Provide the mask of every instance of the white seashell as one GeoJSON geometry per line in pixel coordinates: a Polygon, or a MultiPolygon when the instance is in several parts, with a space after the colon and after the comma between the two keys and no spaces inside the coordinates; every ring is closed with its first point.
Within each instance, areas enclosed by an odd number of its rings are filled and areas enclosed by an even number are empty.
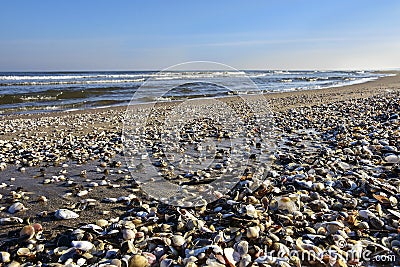
{"type": "Polygon", "coordinates": [[[79,217],[80,216],[76,213],[70,210],[66,209],[60,209],[55,212],[55,217],[59,219],[63,219],[66,220],[71,219],[75,219],[79,217]]]}
{"type": "Polygon", "coordinates": [[[400,218],[400,212],[394,210],[388,209],[389,212],[399,218],[400,218]]]}
{"type": "Polygon", "coordinates": [[[10,253],[3,251],[1,251],[0,254],[0,263],[6,263],[10,262],[10,257],[11,257],[10,253]]]}
{"type": "Polygon", "coordinates": [[[246,204],[245,210],[246,208],[246,215],[251,216],[249,217],[257,218],[258,214],[257,216],[257,211],[253,205],[251,204],[247,205],[246,204]]]}
{"type": "Polygon", "coordinates": [[[174,235],[174,237],[173,235],[171,239],[172,245],[173,245],[177,247],[180,247],[181,246],[186,242],[184,237],[180,235],[174,235]]]}
{"type": "Polygon", "coordinates": [[[84,251],[88,251],[91,250],[94,246],[91,242],[87,241],[73,241],[72,240],[71,245],[77,249],[84,251]]]}
{"type": "Polygon", "coordinates": [[[22,247],[24,248],[19,248],[17,251],[17,255],[20,256],[29,256],[31,253],[29,249],[27,248],[26,248],[22,247]]]}
{"type": "Polygon", "coordinates": [[[22,219],[18,217],[8,217],[4,218],[0,218],[0,225],[6,225],[15,224],[19,224],[23,223],[23,219],[22,219]]]}
{"type": "Polygon", "coordinates": [[[236,266],[236,265],[240,258],[240,255],[232,248],[225,248],[224,250],[224,254],[230,266],[236,266]]]}
{"type": "Polygon", "coordinates": [[[249,227],[246,232],[246,234],[247,238],[254,239],[259,237],[260,229],[260,227],[256,226],[252,226],[254,227],[249,227]]]}
{"type": "Polygon", "coordinates": [[[131,229],[123,229],[122,231],[123,239],[126,240],[130,240],[135,238],[135,232],[131,229]]]}
{"type": "Polygon", "coordinates": [[[9,207],[8,212],[12,214],[13,214],[20,211],[26,210],[25,206],[20,202],[17,202],[13,204],[9,207]]]}
{"type": "Polygon", "coordinates": [[[393,164],[398,163],[400,160],[398,156],[394,155],[388,155],[390,156],[386,156],[384,160],[385,160],[385,162],[393,164]]]}
{"type": "Polygon", "coordinates": [[[367,219],[374,217],[376,217],[376,215],[372,212],[368,210],[359,210],[359,212],[358,212],[361,217],[367,219]]]}
{"type": "Polygon", "coordinates": [[[108,198],[105,198],[101,201],[108,203],[115,203],[119,200],[116,198],[112,198],[106,197],[108,198]]]}
{"type": "Polygon", "coordinates": [[[200,254],[200,253],[204,253],[206,251],[210,249],[212,249],[215,254],[219,254],[218,253],[222,254],[223,252],[220,246],[216,245],[209,245],[207,246],[192,250],[186,249],[185,253],[187,258],[191,256],[196,256],[200,254]]]}
{"type": "Polygon", "coordinates": [[[88,190],[81,190],[83,191],[79,191],[77,194],[78,197],[80,197],[84,196],[88,194],[88,190]]]}
{"type": "Polygon", "coordinates": [[[79,258],[77,261],[77,265],[79,266],[83,266],[86,262],[86,259],[84,258],[79,258]]]}
{"type": "Polygon", "coordinates": [[[89,229],[97,233],[101,233],[103,231],[102,227],[98,226],[100,225],[92,224],[89,224],[85,225],[79,228],[84,229],[89,229]]]}

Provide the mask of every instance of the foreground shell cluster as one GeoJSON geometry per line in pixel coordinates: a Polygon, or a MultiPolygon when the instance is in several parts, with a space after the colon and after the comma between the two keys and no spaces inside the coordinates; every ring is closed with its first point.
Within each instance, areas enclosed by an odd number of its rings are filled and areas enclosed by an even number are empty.
{"type": "MultiPolygon", "coordinates": [[[[135,183],[131,184],[131,193],[114,198],[106,196],[94,201],[85,201],[96,207],[97,202],[118,203],[121,210],[119,216],[111,216],[100,211],[98,217],[75,226],[56,229],[45,229],[43,220],[59,220],[66,222],[80,220],[87,210],[63,207],[50,211],[47,216],[27,219],[23,216],[26,208],[24,194],[17,196],[9,203],[1,203],[6,207],[0,220],[1,226],[12,225],[11,230],[0,239],[0,263],[6,266],[186,266],[365,266],[372,264],[391,266],[398,263],[400,252],[400,213],[399,206],[400,104],[399,92],[383,93],[380,97],[350,100],[318,105],[293,108],[273,113],[276,148],[269,158],[270,164],[256,165],[263,170],[264,182],[259,186],[254,186],[253,175],[257,170],[250,169],[230,192],[213,203],[195,208],[182,208],[166,205],[140,194],[135,183]]],[[[92,147],[87,159],[98,159],[100,170],[120,168],[111,155],[96,151],[106,147],[118,153],[119,141],[118,129],[111,133],[96,134],[88,147],[92,147]]],[[[10,147],[3,143],[3,153],[13,153],[15,160],[12,164],[21,164],[25,154],[18,154],[14,144],[10,147]]],[[[81,156],[75,157],[78,148],[67,147],[65,157],[71,156],[76,161],[82,160],[81,156]]],[[[81,179],[89,178],[92,172],[82,172],[81,179]]],[[[93,184],[78,191],[100,187],[93,184]]],[[[63,141],[74,147],[74,141],[63,141]]],[[[38,147],[44,146],[38,139],[38,147]]],[[[44,162],[49,158],[38,158],[44,162]]]]}

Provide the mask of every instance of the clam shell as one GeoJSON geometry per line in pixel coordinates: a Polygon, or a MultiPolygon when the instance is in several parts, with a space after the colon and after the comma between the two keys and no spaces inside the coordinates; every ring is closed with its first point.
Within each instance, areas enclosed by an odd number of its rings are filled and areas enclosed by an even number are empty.
{"type": "Polygon", "coordinates": [[[147,258],[141,255],[134,255],[129,259],[128,266],[129,267],[145,267],[149,266],[149,262],[148,262],[147,258]]]}
{"type": "Polygon", "coordinates": [[[94,244],[88,241],[72,241],[71,244],[74,248],[84,251],[88,251],[92,249],[93,249],[94,245],[94,244]]]}
{"type": "Polygon", "coordinates": [[[10,257],[11,257],[10,253],[3,251],[1,251],[0,254],[0,262],[2,263],[6,263],[10,262],[10,257]]]}
{"type": "Polygon", "coordinates": [[[174,235],[173,237],[172,235],[171,241],[173,246],[179,247],[183,245],[186,241],[184,237],[180,235],[174,235]]]}
{"type": "Polygon", "coordinates": [[[70,210],[66,209],[60,209],[55,212],[55,217],[58,219],[67,220],[71,219],[75,219],[79,217],[80,216],[76,213],[70,210]]]}
{"type": "Polygon", "coordinates": [[[17,202],[13,204],[9,207],[8,212],[12,214],[13,214],[17,212],[22,211],[26,209],[24,205],[21,202],[17,202]]]}

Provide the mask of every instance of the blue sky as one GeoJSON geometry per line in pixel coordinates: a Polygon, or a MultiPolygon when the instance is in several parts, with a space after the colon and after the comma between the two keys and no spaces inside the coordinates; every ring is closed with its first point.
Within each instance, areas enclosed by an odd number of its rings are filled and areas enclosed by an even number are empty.
{"type": "Polygon", "coordinates": [[[400,1],[341,0],[329,1],[233,1],[179,1],[175,0],[161,1],[88,1],[2,1],[0,12],[0,71],[81,70],[156,70],[187,61],[198,60],[216,61],[241,69],[383,69],[400,67],[400,1]]]}

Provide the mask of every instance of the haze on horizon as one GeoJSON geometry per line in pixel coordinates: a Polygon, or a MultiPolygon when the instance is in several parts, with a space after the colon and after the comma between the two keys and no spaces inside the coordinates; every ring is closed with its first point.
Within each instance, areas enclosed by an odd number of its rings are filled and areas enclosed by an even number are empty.
{"type": "Polygon", "coordinates": [[[400,67],[400,1],[391,0],[385,1],[360,0],[350,1],[227,1],[114,1],[21,1],[3,1],[0,13],[0,71],[55,71],[98,70],[158,70],[182,62],[200,60],[220,62],[239,69],[392,69],[400,67]]]}

